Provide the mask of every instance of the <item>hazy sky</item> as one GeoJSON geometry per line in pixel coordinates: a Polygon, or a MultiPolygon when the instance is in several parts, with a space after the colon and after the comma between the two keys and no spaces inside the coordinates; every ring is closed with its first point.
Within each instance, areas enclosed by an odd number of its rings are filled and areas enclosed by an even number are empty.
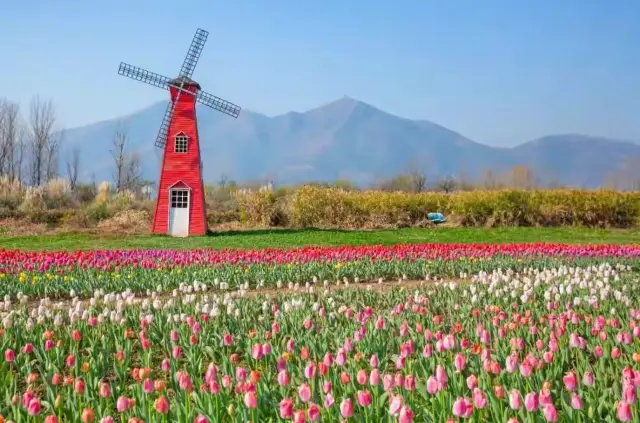
{"type": "Polygon", "coordinates": [[[205,90],[247,108],[270,115],[310,109],[347,95],[403,117],[431,120],[480,142],[496,145],[513,145],[545,134],[573,132],[640,140],[640,0],[267,0],[187,1],[135,0],[0,0],[0,37],[1,43],[0,96],[19,102],[26,109],[33,94],[54,99],[61,126],[74,127],[127,114],[169,97],[162,90],[117,75],[121,60],[171,77],[177,74],[196,28],[201,27],[211,32],[194,77],[205,90]]]}

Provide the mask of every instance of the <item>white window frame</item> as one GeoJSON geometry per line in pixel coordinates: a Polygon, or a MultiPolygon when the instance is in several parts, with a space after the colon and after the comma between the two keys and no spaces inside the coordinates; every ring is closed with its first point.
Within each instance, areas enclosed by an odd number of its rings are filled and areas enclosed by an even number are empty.
{"type": "Polygon", "coordinates": [[[190,190],[185,188],[170,188],[169,208],[190,208],[190,190]]]}
{"type": "Polygon", "coordinates": [[[182,132],[179,133],[174,136],[174,152],[180,154],[184,154],[188,152],[188,143],[189,137],[185,134],[182,132]]]}

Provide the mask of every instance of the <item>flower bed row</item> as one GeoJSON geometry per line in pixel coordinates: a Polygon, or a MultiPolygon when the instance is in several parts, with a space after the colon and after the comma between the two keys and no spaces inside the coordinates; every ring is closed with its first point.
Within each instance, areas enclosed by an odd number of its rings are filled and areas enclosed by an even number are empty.
{"type": "Polygon", "coordinates": [[[249,265],[254,264],[293,264],[339,262],[347,262],[365,259],[389,261],[394,260],[454,260],[462,258],[490,258],[498,255],[516,258],[536,256],[553,257],[589,257],[640,258],[640,245],[579,245],[539,243],[537,244],[402,244],[391,246],[365,246],[309,247],[295,249],[227,250],[202,249],[198,250],[117,250],[60,252],[27,252],[19,250],[0,251],[0,271],[7,273],[14,273],[26,270],[44,272],[51,270],[67,270],[84,269],[117,270],[124,267],[151,269],[171,267],[206,266],[237,264],[249,265]]]}
{"type": "Polygon", "coordinates": [[[0,412],[2,419],[15,421],[150,422],[372,422],[557,422],[638,421],[637,389],[640,385],[640,285],[636,274],[626,274],[620,266],[599,265],[583,269],[564,267],[539,271],[526,269],[521,276],[511,273],[480,274],[472,284],[431,284],[409,293],[398,288],[382,294],[357,289],[325,294],[284,294],[274,298],[226,299],[209,295],[134,301],[129,294],[100,296],[58,308],[45,300],[33,311],[8,302],[1,304],[0,365],[0,412]]]}
{"type": "Polygon", "coordinates": [[[225,286],[232,288],[244,283],[250,286],[274,287],[284,284],[305,284],[319,281],[360,280],[374,281],[380,279],[422,279],[426,277],[456,277],[481,271],[490,272],[496,269],[518,269],[530,266],[541,268],[557,266],[565,262],[581,266],[612,260],[616,262],[635,265],[640,259],[640,246],[541,244],[511,244],[495,245],[473,244],[425,244],[419,245],[344,247],[312,247],[288,250],[195,250],[191,251],[149,250],[77,252],[38,252],[6,251],[0,252],[0,295],[14,296],[20,292],[28,296],[65,296],[73,293],[88,296],[97,288],[112,292],[130,289],[135,292],[145,292],[149,290],[170,290],[184,283],[199,282],[218,288],[225,286]]]}

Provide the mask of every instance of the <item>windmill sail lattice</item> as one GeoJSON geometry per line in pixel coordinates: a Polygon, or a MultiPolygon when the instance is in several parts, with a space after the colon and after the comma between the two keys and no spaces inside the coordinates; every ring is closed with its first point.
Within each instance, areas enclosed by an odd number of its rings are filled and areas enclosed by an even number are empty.
{"type": "Polygon", "coordinates": [[[239,106],[213,95],[203,91],[192,92],[185,89],[185,79],[190,80],[201,54],[208,37],[208,31],[202,29],[198,29],[195,34],[180,71],[179,78],[173,79],[164,76],[139,67],[133,66],[125,63],[121,63],[118,72],[119,74],[162,89],[174,88],[178,91],[174,100],[169,102],[161,123],[155,143],[157,147],[162,148],[166,145],[166,141],[170,124],[178,101],[182,92],[188,92],[196,97],[196,102],[228,115],[237,119],[241,110],[239,106]]]}

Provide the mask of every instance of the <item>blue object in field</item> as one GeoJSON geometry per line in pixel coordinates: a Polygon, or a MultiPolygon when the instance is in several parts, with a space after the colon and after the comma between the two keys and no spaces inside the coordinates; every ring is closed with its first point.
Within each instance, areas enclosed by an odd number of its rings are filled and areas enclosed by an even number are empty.
{"type": "Polygon", "coordinates": [[[443,214],[441,213],[428,213],[427,218],[430,221],[436,224],[442,223],[446,221],[446,220],[443,214]]]}

